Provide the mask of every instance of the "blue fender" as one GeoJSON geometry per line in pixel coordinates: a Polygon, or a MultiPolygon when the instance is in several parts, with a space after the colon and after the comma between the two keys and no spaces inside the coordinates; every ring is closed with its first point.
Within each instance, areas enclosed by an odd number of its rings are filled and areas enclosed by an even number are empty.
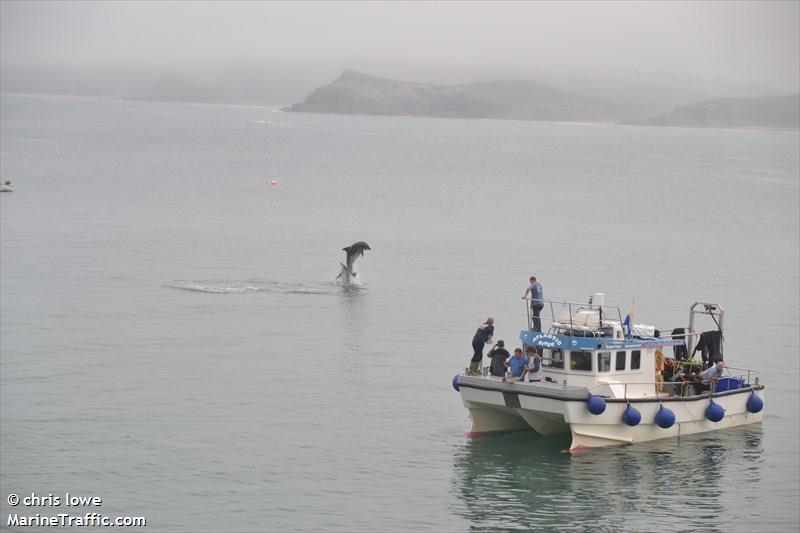
{"type": "Polygon", "coordinates": [[[716,423],[723,419],[725,413],[723,407],[712,400],[711,399],[709,404],[705,411],[705,415],[707,419],[711,421],[716,423]]]}
{"type": "Polygon", "coordinates": [[[630,426],[635,426],[639,424],[641,420],[641,412],[629,404],[628,404],[622,416],[622,421],[626,424],[630,426]]]}
{"type": "Polygon", "coordinates": [[[660,428],[667,429],[673,426],[676,420],[676,417],[673,411],[661,405],[655,416],[655,422],[660,428]]]}
{"type": "Polygon", "coordinates": [[[754,393],[756,392],[751,392],[746,404],[747,411],[751,413],[756,413],[760,412],[763,408],[764,404],[763,400],[759,396],[754,393]]]}
{"type": "Polygon", "coordinates": [[[606,402],[602,397],[593,395],[590,395],[586,401],[587,408],[589,412],[595,415],[600,415],[605,411],[606,407],[606,402]]]}

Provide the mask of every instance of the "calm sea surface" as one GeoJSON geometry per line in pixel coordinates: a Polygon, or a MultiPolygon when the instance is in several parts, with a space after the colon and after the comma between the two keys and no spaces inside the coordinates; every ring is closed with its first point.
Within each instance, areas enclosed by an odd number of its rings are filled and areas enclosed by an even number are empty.
{"type": "Polygon", "coordinates": [[[797,531],[800,515],[798,352],[800,142],[796,133],[521,122],[290,114],[258,108],[3,95],[0,176],[18,191],[0,195],[0,518],[5,529],[9,512],[57,514],[63,507],[9,507],[7,495],[99,495],[105,516],[146,516],[150,532],[562,530],[567,531],[797,531]],[[636,297],[637,320],[664,329],[685,325],[692,301],[719,301],[726,309],[726,361],[759,369],[767,389],[763,423],[694,437],[566,454],[569,438],[543,439],[530,432],[469,439],[470,422],[449,379],[468,364],[473,330],[490,314],[496,317],[497,336],[514,345],[526,318],[521,296],[532,273],[543,282],[546,297],[582,301],[598,290],[623,309],[636,297]],[[365,239],[374,248],[356,263],[363,286],[349,291],[334,283],[345,245],[365,239]]]}

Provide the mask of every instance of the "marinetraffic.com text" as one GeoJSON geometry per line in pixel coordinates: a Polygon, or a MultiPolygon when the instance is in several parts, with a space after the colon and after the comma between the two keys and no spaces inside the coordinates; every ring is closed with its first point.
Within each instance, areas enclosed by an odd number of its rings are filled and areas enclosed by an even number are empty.
{"type": "Polygon", "coordinates": [[[120,516],[110,517],[98,512],[103,503],[102,497],[96,496],[75,495],[65,492],[62,496],[51,493],[44,495],[33,493],[22,495],[11,493],[6,498],[7,503],[14,508],[14,512],[9,513],[6,523],[6,527],[87,527],[144,527],[148,524],[144,516],[120,516]]]}

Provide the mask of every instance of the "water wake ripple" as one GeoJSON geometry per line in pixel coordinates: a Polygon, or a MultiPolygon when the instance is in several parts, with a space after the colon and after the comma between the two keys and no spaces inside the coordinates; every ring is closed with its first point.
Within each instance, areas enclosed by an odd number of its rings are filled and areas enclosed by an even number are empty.
{"type": "Polygon", "coordinates": [[[199,281],[177,280],[164,285],[169,288],[188,291],[212,294],[242,294],[262,292],[284,294],[329,294],[341,291],[341,286],[332,282],[313,284],[307,284],[295,282],[284,282],[269,280],[251,280],[247,281],[223,280],[203,280],[199,281]]]}

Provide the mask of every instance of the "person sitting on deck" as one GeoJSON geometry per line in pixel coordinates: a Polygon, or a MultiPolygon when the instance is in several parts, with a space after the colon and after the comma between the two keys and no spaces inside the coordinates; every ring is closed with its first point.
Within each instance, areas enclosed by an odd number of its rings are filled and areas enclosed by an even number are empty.
{"type": "Polygon", "coordinates": [[[514,352],[514,356],[509,359],[508,364],[514,381],[524,381],[525,378],[528,371],[528,358],[524,356],[521,348],[515,348],[514,352]]]}
{"type": "Polygon", "coordinates": [[[680,368],[675,370],[671,380],[674,384],[673,387],[674,395],[683,396],[698,395],[698,384],[694,374],[690,372],[686,373],[683,368],[680,368]]]}
{"type": "Polygon", "coordinates": [[[498,340],[496,344],[492,348],[487,355],[491,359],[490,368],[490,375],[498,377],[504,377],[506,372],[507,365],[506,361],[511,354],[505,349],[503,340],[498,340]]]}

